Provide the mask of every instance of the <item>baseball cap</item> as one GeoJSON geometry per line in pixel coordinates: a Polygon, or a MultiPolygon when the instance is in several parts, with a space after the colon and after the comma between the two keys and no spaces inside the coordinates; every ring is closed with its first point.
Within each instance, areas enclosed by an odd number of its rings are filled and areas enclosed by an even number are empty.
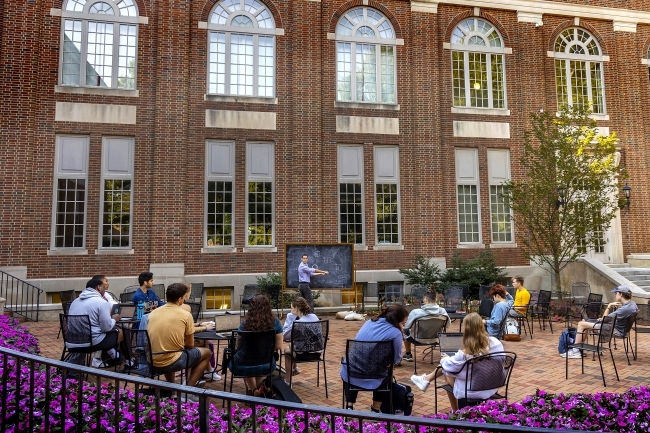
{"type": "Polygon", "coordinates": [[[629,287],[622,285],[621,285],[612,290],[611,293],[618,293],[616,292],[623,293],[631,293],[631,291],[629,287]]]}

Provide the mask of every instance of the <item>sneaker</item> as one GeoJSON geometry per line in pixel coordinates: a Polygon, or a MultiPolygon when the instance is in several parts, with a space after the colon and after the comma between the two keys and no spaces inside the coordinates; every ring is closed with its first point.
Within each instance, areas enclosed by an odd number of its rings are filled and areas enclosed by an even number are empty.
{"type": "Polygon", "coordinates": [[[426,380],[426,374],[422,374],[421,376],[415,375],[411,375],[411,380],[421,391],[426,392],[426,391],[430,384],[431,383],[426,380]]]}
{"type": "Polygon", "coordinates": [[[568,357],[570,359],[580,359],[583,357],[582,356],[579,351],[571,349],[568,352],[561,354],[561,357],[566,358],[568,357]]]}
{"type": "Polygon", "coordinates": [[[402,358],[405,361],[409,362],[413,362],[413,357],[411,353],[405,353],[402,358]]]}
{"type": "Polygon", "coordinates": [[[221,380],[221,376],[216,372],[209,371],[204,373],[203,378],[204,380],[217,381],[221,380]]]}
{"type": "Polygon", "coordinates": [[[93,368],[106,368],[109,366],[100,359],[94,358],[93,358],[91,364],[93,368]]]}
{"type": "Polygon", "coordinates": [[[295,375],[300,374],[301,370],[297,367],[294,367],[292,370],[292,375],[295,375]]]}
{"type": "Polygon", "coordinates": [[[181,399],[190,402],[199,402],[199,397],[193,394],[182,393],[181,395],[181,399]]]}

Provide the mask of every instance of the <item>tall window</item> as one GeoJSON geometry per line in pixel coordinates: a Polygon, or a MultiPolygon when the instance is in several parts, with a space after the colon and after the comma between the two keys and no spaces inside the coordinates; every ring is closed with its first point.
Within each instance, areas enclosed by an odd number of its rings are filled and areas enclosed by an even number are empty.
{"type": "Polygon", "coordinates": [[[235,147],[234,142],[208,141],[206,145],[206,213],[205,217],[206,225],[204,246],[208,247],[233,246],[234,220],[234,197],[233,193],[234,173],[234,154],[235,147]]]}
{"type": "Polygon", "coordinates": [[[509,150],[505,149],[488,149],[487,153],[488,161],[488,171],[490,191],[490,216],[492,243],[509,243],[513,242],[511,211],[503,199],[504,187],[502,183],[510,179],[510,171],[509,150]]]}
{"type": "Polygon", "coordinates": [[[52,237],[51,241],[52,249],[81,249],[85,247],[85,233],[89,144],[88,137],[72,136],[58,136],[56,143],[55,170],[54,187],[52,237]]]}
{"type": "Polygon", "coordinates": [[[274,97],[275,43],[275,24],[271,13],[264,4],[256,0],[222,0],[213,8],[208,24],[209,34],[208,94],[267,97],[274,97]]]}
{"type": "Polygon", "coordinates": [[[376,241],[377,245],[388,244],[400,244],[400,218],[399,185],[399,149],[395,146],[377,146],[374,150],[375,180],[376,230],[376,241]]]}
{"type": "Polygon", "coordinates": [[[134,149],[134,140],[130,138],[105,138],[103,143],[102,158],[102,188],[100,248],[129,248],[131,244],[131,224],[133,199],[134,149]]]}
{"type": "Polygon", "coordinates": [[[135,89],[136,79],[136,64],[138,17],[138,11],[134,0],[67,0],[62,12],[63,19],[60,82],[64,85],[130,89],[135,89]]]}
{"type": "Polygon", "coordinates": [[[272,143],[247,143],[247,219],[248,223],[247,230],[247,246],[270,246],[274,245],[274,158],[274,148],[272,143]]]}
{"type": "Polygon", "coordinates": [[[463,244],[468,243],[481,243],[479,199],[478,153],[476,149],[456,149],[455,153],[456,171],[457,197],[458,235],[459,243],[463,244]]]}
{"type": "Polygon", "coordinates": [[[459,107],[490,108],[506,108],[505,85],[505,71],[504,48],[502,38],[493,25],[482,19],[474,17],[462,21],[454,30],[451,37],[452,60],[453,102],[454,106],[459,107]]]}
{"type": "Polygon", "coordinates": [[[605,105],[603,93],[603,58],[600,47],[594,37],[585,30],[578,28],[571,28],[563,31],[555,41],[554,51],[558,108],[566,105],[592,109],[593,113],[605,114],[605,105]]]}
{"type": "Polygon", "coordinates": [[[396,104],[396,81],[395,52],[396,40],[393,28],[387,18],[377,11],[366,7],[360,7],[349,11],[341,17],[336,28],[337,100],[376,103],[396,104]]]}
{"type": "Polygon", "coordinates": [[[363,183],[363,150],[362,146],[339,146],[338,151],[339,202],[339,218],[340,242],[345,243],[364,244],[363,183]]]}

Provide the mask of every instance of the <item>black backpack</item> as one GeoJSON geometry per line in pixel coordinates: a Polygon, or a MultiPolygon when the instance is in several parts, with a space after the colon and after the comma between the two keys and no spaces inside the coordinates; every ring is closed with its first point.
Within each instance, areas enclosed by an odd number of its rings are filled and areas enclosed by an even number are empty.
{"type": "MultiPolygon", "coordinates": [[[[414,395],[410,386],[396,382],[393,377],[392,388],[393,414],[400,410],[406,417],[411,415],[414,402],[414,395]]],[[[389,403],[388,401],[383,401],[380,410],[383,413],[391,413],[389,403]]]]}

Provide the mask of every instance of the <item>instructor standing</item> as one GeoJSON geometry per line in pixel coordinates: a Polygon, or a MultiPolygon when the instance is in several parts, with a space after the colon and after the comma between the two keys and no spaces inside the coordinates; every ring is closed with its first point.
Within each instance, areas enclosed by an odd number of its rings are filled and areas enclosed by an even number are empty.
{"type": "Polygon", "coordinates": [[[308,254],[303,254],[301,258],[301,262],[298,268],[299,284],[299,292],[301,297],[305,298],[310,307],[312,312],[315,312],[314,307],[312,294],[310,286],[310,283],[312,275],[326,275],[329,273],[327,271],[316,269],[318,268],[310,268],[307,263],[308,261],[308,254]]]}

